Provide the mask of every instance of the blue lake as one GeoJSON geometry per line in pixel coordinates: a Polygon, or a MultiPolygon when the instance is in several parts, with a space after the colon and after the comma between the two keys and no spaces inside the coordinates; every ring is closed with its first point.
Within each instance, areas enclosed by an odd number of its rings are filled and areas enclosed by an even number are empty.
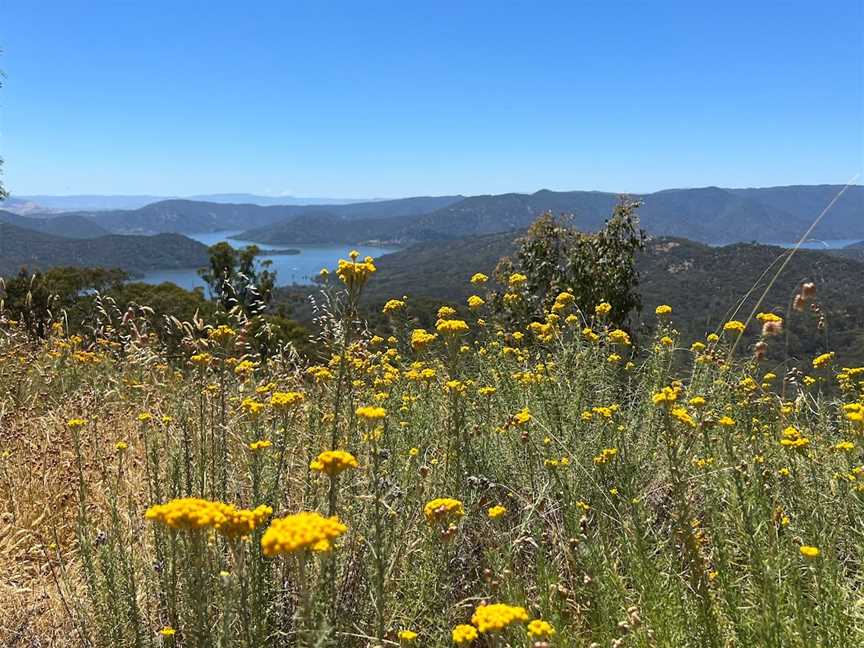
{"type": "MultiPolygon", "coordinates": [[[[288,244],[280,245],[269,245],[246,241],[231,239],[239,231],[220,231],[186,235],[209,246],[225,240],[237,249],[254,243],[264,252],[258,260],[271,260],[272,264],[269,269],[277,273],[277,285],[310,284],[322,268],[335,268],[339,258],[346,258],[350,249],[355,249],[363,256],[369,255],[376,258],[399,249],[394,247],[325,245],[288,244]],[[266,250],[296,249],[301,251],[299,255],[267,255],[266,250]]],[[[171,282],[188,290],[198,287],[205,287],[205,283],[199,276],[196,268],[183,269],[161,270],[145,273],[143,277],[133,280],[153,284],[171,282]]]]}

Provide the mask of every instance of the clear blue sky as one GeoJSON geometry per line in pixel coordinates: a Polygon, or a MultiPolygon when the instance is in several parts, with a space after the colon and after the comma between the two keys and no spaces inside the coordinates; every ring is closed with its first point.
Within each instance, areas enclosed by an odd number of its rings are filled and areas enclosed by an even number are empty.
{"type": "Polygon", "coordinates": [[[845,181],[862,168],[864,55],[862,1],[736,2],[519,2],[495,1],[299,2],[84,1],[0,0],[0,66],[7,74],[0,96],[0,153],[6,159],[5,184],[14,193],[144,193],[166,195],[240,191],[307,196],[359,197],[575,189],[642,191],[684,186],[754,186],[845,181]]]}

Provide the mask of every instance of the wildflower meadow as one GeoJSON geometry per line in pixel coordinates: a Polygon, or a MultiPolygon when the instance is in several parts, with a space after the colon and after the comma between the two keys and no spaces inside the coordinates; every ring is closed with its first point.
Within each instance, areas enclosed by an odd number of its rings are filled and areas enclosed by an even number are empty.
{"type": "MultiPolygon", "coordinates": [[[[375,261],[351,255],[323,278],[318,307],[320,357],[311,361],[288,350],[263,356],[249,338],[262,330],[228,312],[223,323],[177,322],[183,344],[168,347],[136,317],[104,311],[90,338],[69,334],[59,313],[47,338],[34,341],[15,320],[0,319],[0,639],[6,645],[245,647],[268,646],[424,646],[636,648],[864,646],[864,601],[861,566],[864,547],[864,368],[839,366],[831,352],[780,367],[765,363],[763,345],[781,344],[784,319],[801,313],[736,313],[701,340],[684,340],[675,331],[675,304],[657,307],[651,334],[619,329],[610,302],[579,306],[565,287],[539,317],[522,316],[529,276],[515,272],[501,278],[466,272],[476,292],[466,303],[441,306],[435,327],[418,327],[409,295],[387,301],[378,327],[367,326],[361,294],[375,278],[375,261]],[[763,331],[755,349],[738,343],[747,329],[763,331]]],[[[804,305],[816,289],[808,283],[794,297],[804,305]]]]}

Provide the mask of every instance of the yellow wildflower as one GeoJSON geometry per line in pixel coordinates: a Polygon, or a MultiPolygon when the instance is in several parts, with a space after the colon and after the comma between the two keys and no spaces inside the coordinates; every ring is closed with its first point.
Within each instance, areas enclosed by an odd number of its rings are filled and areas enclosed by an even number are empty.
{"type": "Polygon", "coordinates": [[[405,308],[405,301],[394,299],[389,299],[385,304],[382,312],[385,314],[392,314],[405,308]]]}
{"type": "Polygon", "coordinates": [[[310,463],[310,469],[324,473],[331,477],[336,476],[348,468],[357,468],[359,464],[357,460],[351,453],[341,450],[328,450],[319,454],[317,458],[310,463]]]}
{"type": "Polygon", "coordinates": [[[800,554],[804,557],[808,559],[814,559],[820,556],[821,552],[820,549],[814,546],[802,545],[799,549],[800,554]]]}
{"type": "Polygon", "coordinates": [[[458,624],[452,631],[452,641],[458,645],[468,644],[474,641],[478,638],[478,631],[474,626],[467,624],[458,624]]]}
{"type": "Polygon", "coordinates": [[[370,422],[378,421],[385,418],[387,414],[386,408],[375,406],[361,406],[356,409],[355,414],[360,418],[370,422]]]}
{"type": "Polygon", "coordinates": [[[335,516],[325,517],[316,512],[300,512],[280,518],[274,519],[261,538],[261,545],[264,555],[270,557],[281,554],[292,554],[300,552],[311,551],[319,553],[328,552],[332,549],[332,543],[347,531],[347,527],[335,516]]]}
{"type": "Polygon", "coordinates": [[[427,502],[424,508],[424,514],[427,520],[430,524],[436,522],[446,521],[453,518],[461,518],[465,514],[463,505],[461,501],[453,498],[437,498],[427,502]]]}
{"type": "Polygon", "coordinates": [[[523,623],[528,621],[528,614],[524,608],[501,603],[482,605],[477,607],[471,619],[472,623],[477,629],[480,634],[484,634],[503,630],[513,623],[521,622],[523,623]]]}
{"type": "Polygon", "coordinates": [[[829,364],[833,359],[835,355],[834,352],[829,352],[820,355],[815,358],[812,363],[813,369],[819,369],[829,364]]]}
{"type": "Polygon", "coordinates": [[[489,518],[496,519],[506,514],[507,510],[504,506],[497,505],[488,509],[487,513],[489,518]]]}
{"type": "Polygon", "coordinates": [[[744,323],[737,320],[732,320],[725,323],[723,327],[723,331],[730,331],[739,333],[743,333],[746,327],[744,323]]]}
{"type": "Polygon", "coordinates": [[[556,632],[553,626],[549,623],[540,619],[535,619],[530,622],[527,627],[527,631],[530,636],[538,638],[548,638],[554,636],[556,632]]]}
{"type": "Polygon", "coordinates": [[[274,391],[270,397],[270,405],[275,408],[286,409],[304,402],[304,394],[295,391],[287,392],[274,391]]]}
{"type": "Polygon", "coordinates": [[[469,331],[469,327],[465,321],[456,319],[440,319],[436,324],[436,330],[440,333],[448,335],[458,335],[466,333],[469,331]]]}

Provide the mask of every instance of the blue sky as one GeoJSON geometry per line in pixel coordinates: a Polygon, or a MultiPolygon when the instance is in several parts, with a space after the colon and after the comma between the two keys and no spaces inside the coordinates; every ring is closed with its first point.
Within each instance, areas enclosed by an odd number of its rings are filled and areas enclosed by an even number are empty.
{"type": "Polygon", "coordinates": [[[864,145],[864,18],[861,0],[825,2],[518,2],[496,1],[374,2],[254,2],[2,0],[0,38],[5,84],[0,93],[0,153],[5,159],[5,184],[14,193],[143,193],[167,195],[241,191],[308,196],[358,197],[580,189],[642,192],[678,186],[758,186],[800,183],[842,183],[861,170],[864,145]]]}

